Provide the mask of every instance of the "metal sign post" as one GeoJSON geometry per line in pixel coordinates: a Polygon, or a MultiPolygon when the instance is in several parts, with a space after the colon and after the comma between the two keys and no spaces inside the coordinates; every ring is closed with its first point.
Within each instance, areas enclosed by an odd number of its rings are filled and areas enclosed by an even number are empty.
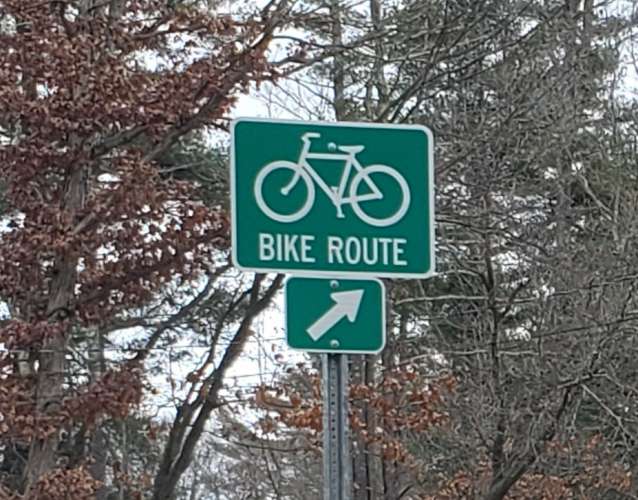
{"type": "Polygon", "coordinates": [[[323,443],[324,447],[323,464],[323,500],[347,500],[351,498],[351,465],[349,457],[348,424],[347,389],[348,375],[347,356],[343,354],[322,354],[322,375],[324,402],[323,423],[323,443]]]}

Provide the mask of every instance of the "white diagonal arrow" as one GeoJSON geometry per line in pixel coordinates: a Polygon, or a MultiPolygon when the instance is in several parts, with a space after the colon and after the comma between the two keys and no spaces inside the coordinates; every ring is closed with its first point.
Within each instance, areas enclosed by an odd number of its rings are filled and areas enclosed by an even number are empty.
{"type": "Polygon", "coordinates": [[[355,321],[364,292],[363,289],[332,293],[331,297],[335,304],[314,323],[306,330],[315,342],[339,322],[342,318],[347,317],[350,322],[355,321]]]}

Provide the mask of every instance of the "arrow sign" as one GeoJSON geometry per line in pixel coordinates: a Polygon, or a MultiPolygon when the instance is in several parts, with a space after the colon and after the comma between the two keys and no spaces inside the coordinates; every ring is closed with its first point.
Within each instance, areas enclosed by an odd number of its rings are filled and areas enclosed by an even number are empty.
{"type": "Polygon", "coordinates": [[[351,323],[355,321],[364,292],[364,290],[352,290],[348,291],[331,293],[331,299],[336,303],[314,323],[307,330],[307,332],[315,342],[346,316],[351,323]]]}
{"type": "Polygon", "coordinates": [[[379,280],[357,280],[342,278],[321,279],[306,277],[289,277],[284,284],[286,339],[289,346],[305,352],[330,353],[375,354],[381,351],[385,344],[385,304],[383,283],[379,280]]]}

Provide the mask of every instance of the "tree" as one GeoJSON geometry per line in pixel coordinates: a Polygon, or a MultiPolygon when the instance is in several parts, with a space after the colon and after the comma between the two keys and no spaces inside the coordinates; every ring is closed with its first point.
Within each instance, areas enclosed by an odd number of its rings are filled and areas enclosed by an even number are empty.
{"type": "MultiPolygon", "coordinates": [[[[598,487],[628,491],[628,481],[605,480],[604,468],[591,467],[591,442],[598,442],[603,455],[610,453],[608,470],[633,469],[635,377],[628,360],[635,357],[634,273],[635,257],[627,245],[634,239],[635,177],[628,162],[635,141],[630,132],[635,106],[618,98],[620,55],[635,29],[635,16],[616,10],[611,3],[511,1],[505,2],[369,2],[365,5],[307,1],[309,43],[332,51],[333,59],[309,70],[315,86],[299,77],[300,91],[290,87],[271,101],[289,104],[298,94],[304,98],[293,109],[314,117],[424,123],[434,128],[436,139],[438,277],[427,282],[388,282],[391,305],[389,346],[380,358],[353,361],[354,383],[374,384],[382,372],[410,363],[423,374],[451,373],[457,385],[445,406],[453,426],[402,437],[430,474],[412,482],[411,494],[444,494],[439,478],[469,477],[471,497],[487,499],[517,498],[523,487],[540,478],[573,477],[576,484],[559,483],[574,496],[592,473],[598,487]],[[308,110],[309,94],[320,104],[308,110]],[[566,473],[565,453],[573,467],[566,473]]],[[[355,498],[398,498],[403,490],[391,467],[371,445],[355,441],[355,498]]],[[[373,428],[380,416],[365,401],[355,402],[373,428]]]]}
{"type": "MultiPolygon", "coordinates": [[[[93,498],[105,477],[104,462],[99,472],[93,467],[106,419],[122,419],[139,403],[145,382],[144,361],[169,328],[191,311],[187,306],[166,322],[154,322],[136,355],[106,360],[103,348],[122,327],[144,324],[133,312],[143,307],[166,307],[171,294],[158,299],[158,291],[174,290],[207,275],[209,283],[191,304],[214,300],[211,284],[224,268],[219,259],[228,245],[228,225],[226,212],[202,202],[193,183],[173,179],[162,172],[162,158],[179,139],[203,126],[220,126],[236,95],[252,83],[274,76],[264,56],[273,32],[283,19],[281,5],[275,3],[241,20],[190,4],[155,1],[96,1],[46,2],[3,0],[0,4],[2,19],[0,66],[1,147],[0,166],[9,231],[0,234],[0,297],[9,307],[9,317],[0,324],[2,390],[0,394],[1,431],[5,496],[23,493],[26,498],[93,498]]],[[[248,303],[236,334],[238,342],[226,352],[215,373],[198,388],[197,404],[185,401],[173,430],[184,437],[180,422],[192,423],[184,414],[199,411],[200,420],[218,404],[216,399],[227,366],[236,358],[255,314],[266,305],[280,282],[257,277],[245,298],[248,303]]],[[[191,429],[176,454],[174,434],[165,449],[169,471],[161,465],[156,498],[170,498],[177,478],[188,464],[196,437],[191,429]]]]}
{"type": "MultiPolygon", "coordinates": [[[[632,29],[631,21],[607,14],[590,3],[502,2],[484,10],[486,17],[473,25],[474,38],[492,47],[492,57],[462,56],[458,69],[445,72],[457,88],[446,93],[429,86],[428,95],[441,92],[441,99],[418,99],[412,113],[434,122],[439,138],[438,214],[440,235],[439,277],[394,304],[421,326],[411,330],[415,341],[406,355],[419,356],[433,349],[444,356],[459,382],[450,414],[464,432],[433,436],[422,444],[425,457],[432,448],[452,450],[441,464],[442,475],[454,468],[473,471],[473,496],[486,499],[517,498],[516,485],[529,474],[550,475],[564,466],[549,450],[568,442],[571,461],[585,466],[589,439],[573,440],[578,435],[591,437],[603,427],[588,425],[580,419],[584,405],[606,415],[617,404],[623,384],[634,385],[634,375],[625,371],[622,383],[616,375],[618,352],[634,349],[624,336],[634,329],[632,278],[625,273],[630,253],[619,251],[612,224],[607,226],[604,206],[589,182],[602,176],[614,182],[617,201],[633,198],[633,188],[613,174],[622,163],[611,159],[622,150],[607,143],[609,110],[618,104],[609,98],[608,78],[617,68],[616,52],[619,32],[632,29]],[[614,388],[603,381],[611,378],[619,384],[614,388]],[[496,28],[499,36],[485,36],[496,28]],[[511,19],[506,26],[498,19],[511,19]]],[[[627,425],[622,417],[612,425],[617,431],[605,435],[607,447],[614,443],[612,435],[627,425]]]]}

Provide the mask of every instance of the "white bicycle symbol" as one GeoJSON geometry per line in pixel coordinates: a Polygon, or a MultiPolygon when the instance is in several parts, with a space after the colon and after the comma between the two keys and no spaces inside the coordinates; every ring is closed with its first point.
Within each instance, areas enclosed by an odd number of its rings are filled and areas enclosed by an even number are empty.
{"type": "Polygon", "coordinates": [[[336,208],[338,218],[344,218],[342,206],[349,203],[354,212],[361,220],[370,225],[382,227],[394,224],[402,219],[410,206],[410,189],[403,176],[391,167],[381,164],[376,164],[363,167],[355,156],[366,148],[362,145],[338,146],[333,143],[329,143],[329,149],[337,149],[342,153],[310,153],[311,140],[320,137],[319,133],[309,132],[302,135],[303,146],[297,163],[284,160],[273,161],[262,168],[255,179],[254,192],[258,206],[270,219],[284,223],[292,223],[305,217],[312,208],[315,200],[315,183],[324,191],[336,208]],[[292,177],[289,182],[278,190],[283,195],[287,197],[300,180],[304,182],[307,194],[300,208],[294,212],[286,214],[275,211],[267,204],[263,194],[263,187],[267,177],[274,171],[290,170],[292,177]],[[371,174],[386,174],[397,183],[401,191],[401,202],[398,209],[387,217],[379,218],[369,215],[361,208],[360,203],[373,200],[382,200],[385,196],[371,178],[371,174]],[[345,160],[345,166],[338,186],[329,187],[307,161],[312,160],[345,160]],[[353,167],[357,171],[350,184],[349,195],[344,196],[348,180],[353,167]],[[364,182],[371,192],[357,195],[361,182],[364,182]]]}

